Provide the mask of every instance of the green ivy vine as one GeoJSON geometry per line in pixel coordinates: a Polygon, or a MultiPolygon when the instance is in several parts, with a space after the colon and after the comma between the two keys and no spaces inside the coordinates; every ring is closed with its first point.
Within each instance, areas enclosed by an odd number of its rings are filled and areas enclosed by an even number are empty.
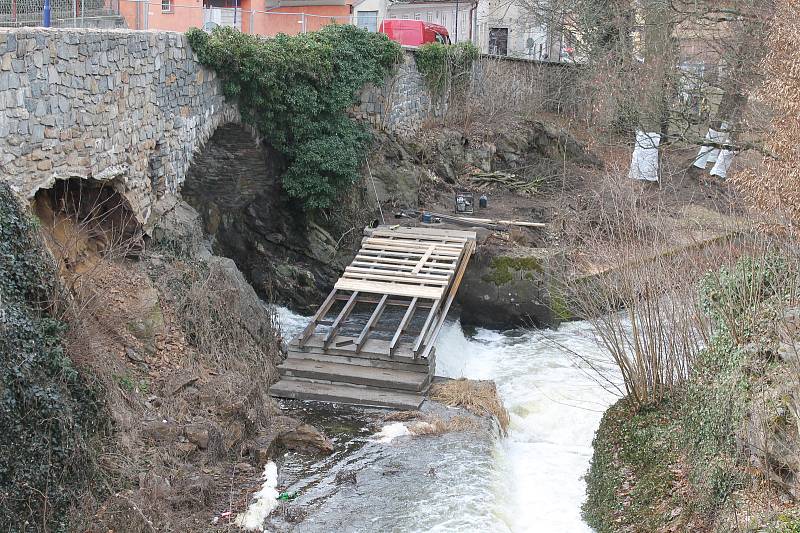
{"type": "Polygon", "coordinates": [[[52,530],[67,531],[67,511],[80,495],[91,476],[92,469],[85,438],[94,433],[103,422],[93,390],[83,381],[64,352],[61,339],[67,326],[53,314],[53,307],[62,297],[51,261],[41,246],[34,222],[20,208],[7,185],[0,182],[0,436],[0,531],[52,530]]]}
{"type": "Polygon", "coordinates": [[[442,96],[454,89],[463,90],[467,87],[472,74],[473,63],[479,56],[479,49],[470,42],[463,42],[453,45],[446,45],[439,43],[430,43],[423,45],[416,50],[415,57],[418,70],[425,80],[430,91],[435,95],[442,96]]]}
{"type": "Polygon", "coordinates": [[[269,39],[242,33],[231,28],[217,28],[210,34],[194,28],[187,32],[188,39],[200,62],[216,71],[222,79],[225,97],[237,100],[243,120],[254,126],[267,142],[286,158],[287,167],[282,177],[283,188],[288,195],[301,201],[306,209],[328,208],[334,204],[338,196],[359,178],[361,166],[370,137],[365,127],[350,117],[346,110],[356,102],[357,93],[366,83],[381,84],[401,58],[402,48],[382,34],[368,32],[351,25],[331,24],[316,32],[290,36],[281,34],[269,39]]]}

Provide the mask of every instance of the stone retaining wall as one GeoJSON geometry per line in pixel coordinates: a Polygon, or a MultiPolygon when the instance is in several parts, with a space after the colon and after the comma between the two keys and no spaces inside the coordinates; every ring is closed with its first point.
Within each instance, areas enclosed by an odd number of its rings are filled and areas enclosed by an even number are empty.
{"type": "MultiPolygon", "coordinates": [[[[560,112],[569,106],[574,90],[574,80],[580,66],[570,64],[538,61],[483,55],[474,63],[471,91],[474,105],[482,106],[482,100],[487,98],[499,103],[504,109],[517,111],[522,114],[539,110],[560,112]]],[[[360,94],[361,103],[353,109],[353,116],[369,122],[377,128],[401,136],[412,136],[427,120],[443,118],[448,110],[447,99],[432,95],[428,89],[425,80],[417,69],[413,49],[406,48],[404,52],[404,60],[395,73],[388,77],[382,87],[367,85],[360,94]]]]}
{"type": "Polygon", "coordinates": [[[200,66],[182,34],[123,30],[21,28],[0,30],[0,179],[7,180],[20,196],[31,199],[39,189],[50,187],[57,179],[82,178],[110,181],[125,195],[140,222],[147,224],[152,214],[170,204],[186,174],[194,153],[213,133],[219,124],[239,121],[237,109],[224,101],[220,84],[214,72],[200,66]]]}

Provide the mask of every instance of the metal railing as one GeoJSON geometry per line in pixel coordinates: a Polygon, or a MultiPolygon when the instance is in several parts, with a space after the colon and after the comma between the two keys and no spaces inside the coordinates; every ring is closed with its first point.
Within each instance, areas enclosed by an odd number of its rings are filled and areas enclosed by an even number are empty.
{"type": "MultiPolygon", "coordinates": [[[[76,27],[122,25],[119,16],[119,0],[49,0],[50,25],[54,27],[76,27]],[[113,18],[118,18],[118,23],[114,23],[113,18]],[[105,20],[105,24],[100,23],[105,20]]],[[[44,25],[45,0],[0,0],[0,27],[40,26],[44,25]]]]}

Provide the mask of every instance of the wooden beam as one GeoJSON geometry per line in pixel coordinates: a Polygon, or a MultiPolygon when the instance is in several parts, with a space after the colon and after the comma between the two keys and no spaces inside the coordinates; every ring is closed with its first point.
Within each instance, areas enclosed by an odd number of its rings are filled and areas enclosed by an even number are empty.
{"type": "MultiPolygon", "coordinates": [[[[445,320],[450,307],[455,297],[461,282],[469,260],[475,248],[475,244],[471,243],[465,248],[465,252],[462,257],[460,266],[454,278],[453,283],[450,288],[447,299],[438,322],[431,335],[431,341],[435,340],[445,320]]],[[[428,358],[433,348],[434,342],[429,342],[426,347],[421,358],[428,358]]]]}
{"type": "Polygon", "coordinates": [[[426,262],[436,248],[433,244],[428,247],[428,249],[419,261],[412,271],[413,274],[419,274],[426,262]]]}
{"type": "Polygon", "coordinates": [[[335,288],[328,296],[312,319],[300,335],[298,342],[299,347],[302,347],[315,330],[318,323],[327,313],[337,298],[337,291],[335,288]]]}
{"type": "Polygon", "coordinates": [[[384,294],[371,315],[361,332],[356,341],[356,353],[360,352],[364,342],[369,334],[374,325],[379,319],[385,308],[389,296],[388,294],[384,294]]]}
{"type": "Polygon", "coordinates": [[[406,328],[416,308],[419,299],[415,297],[411,301],[390,343],[389,348],[389,355],[391,357],[403,332],[406,328]]]}
{"type": "Polygon", "coordinates": [[[354,307],[358,297],[358,292],[354,291],[338,315],[330,329],[325,336],[323,340],[323,345],[326,350],[330,343],[335,337],[344,320],[347,318],[354,307]]]}
{"type": "Polygon", "coordinates": [[[336,284],[336,288],[341,290],[358,291],[379,294],[390,294],[394,296],[417,297],[427,299],[436,300],[440,299],[444,292],[445,286],[433,287],[428,287],[377,281],[358,280],[346,278],[340,278],[336,284]]]}
{"type": "MultiPolygon", "coordinates": [[[[377,297],[372,297],[368,295],[360,294],[356,303],[378,304],[381,299],[377,297]]],[[[409,300],[389,299],[386,303],[387,306],[397,306],[407,308],[410,302],[409,300]]],[[[417,308],[428,309],[430,308],[431,304],[427,302],[418,302],[417,308]]],[[[340,301],[346,301],[349,299],[349,295],[337,295],[336,299],[340,301]]],[[[323,321],[318,322],[323,325],[333,324],[331,320],[327,324],[323,321]]],[[[391,331],[395,331],[393,327],[391,331]]]]}
{"type": "Polygon", "coordinates": [[[415,358],[416,358],[424,340],[427,336],[428,330],[438,310],[440,300],[437,300],[431,308],[427,316],[426,320],[416,341],[414,345],[413,350],[415,358]]]}

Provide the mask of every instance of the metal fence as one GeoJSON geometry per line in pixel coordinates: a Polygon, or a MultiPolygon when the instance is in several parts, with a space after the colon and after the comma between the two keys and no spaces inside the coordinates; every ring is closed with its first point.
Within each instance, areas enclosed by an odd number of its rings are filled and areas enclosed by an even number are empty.
{"type": "MultiPolygon", "coordinates": [[[[119,0],[50,0],[50,25],[56,27],[76,27],[120,25],[111,19],[119,18],[119,0]]],[[[37,26],[43,25],[44,16],[45,0],[0,0],[0,27],[37,26]]]]}

